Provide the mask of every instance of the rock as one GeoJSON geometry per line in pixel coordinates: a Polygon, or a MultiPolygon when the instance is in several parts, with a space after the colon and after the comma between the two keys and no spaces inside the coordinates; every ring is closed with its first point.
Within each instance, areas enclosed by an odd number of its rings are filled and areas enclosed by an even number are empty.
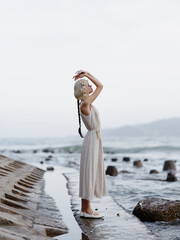
{"type": "Polygon", "coordinates": [[[164,162],[163,171],[170,170],[176,170],[175,162],[172,160],[168,160],[164,162]]]}
{"type": "Polygon", "coordinates": [[[150,170],[149,174],[158,174],[159,172],[157,170],[153,169],[151,170],[150,170]]]}
{"type": "Polygon", "coordinates": [[[44,161],[49,161],[53,159],[48,157],[44,159],[46,160],[44,161]]]}
{"type": "Polygon", "coordinates": [[[142,161],[140,160],[135,160],[133,163],[134,166],[138,167],[142,167],[143,165],[142,166],[142,161]]]}
{"type": "Polygon", "coordinates": [[[43,149],[42,152],[49,153],[50,152],[49,149],[43,149]]]}
{"type": "Polygon", "coordinates": [[[49,155],[48,158],[53,158],[53,155],[49,155]]]}
{"type": "Polygon", "coordinates": [[[156,198],[147,198],[147,199],[140,201],[136,206],[133,211],[133,214],[137,217],[142,221],[147,221],[151,222],[158,221],[168,221],[180,218],[180,200],[172,201],[166,199],[156,198]]]}
{"type": "Polygon", "coordinates": [[[21,152],[20,150],[13,150],[12,152],[20,154],[18,153],[22,153],[21,152]]]}
{"type": "Polygon", "coordinates": [[[148,161],[148,159],[144,159],[143,161],[148,161]]]}
{"type": "Polygon", "coordinates": [[[45,162],[41,161],[40,160],[40,164],[43,164],[45,162]]]}
{"type": "Polygon", "coordinates": [[[111,160],[112,162],[116,162],[117,160],[117,158],[112,158],[111,160]]]}
{"type": "Polygon", "coordinates": [[[42,152],[47,153],[54,153],[54,151],[50,149],[46,148],[47,149],[43,149],[42,152]]]}
{"type": "Polygon", "coordinates": [[[127,174],[132,173],[126,170],[122,170],[122,171],[119,172],[121,173],[125,174],[123,173],[127,174]]]}
{"type": "Polygon", "coordinates": [[[69,161],[68,164],[70,166],[74,166],[78,164],[74,161],[69,161]]]}
{"type": "Polygon", "coordinates": [[[130,157],[123,157],[123,159],[122,160],[126,162],[130,162],[130,157]]]}
{"type": "Polygon", "coordinates": [[[166,181],[172,182],[177,181],[177,177],[171,172],[169,172],[167,176],[166,181]]]}
{"type": "Polygon", "coordinates": [[[53,171],[54,169],[54,167],[52,166],[48,167],[47,168],[48,171],[53,171]]]}
{"type": "Polygon", "coordinates": [[[34,150],[33,153],[37,153],[37,150],[34,150]]]}
{"type": "Polygon", "coordinates": [[[118,175],[118,171],[116,167],[114,166],[108,166],[106,170],[106,175],[115,176],[117,176],[118,175]]]}

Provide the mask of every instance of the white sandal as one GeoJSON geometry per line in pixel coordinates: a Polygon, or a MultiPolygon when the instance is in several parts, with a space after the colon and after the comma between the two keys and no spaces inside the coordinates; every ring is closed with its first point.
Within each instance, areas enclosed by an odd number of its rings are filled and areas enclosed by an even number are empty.
{"type": "MultiPolygon", "coordinates": [[[[83,212],[83,216],[81,217],[88,218],[95,219],[99,219],[104,218],[104,214],[100,214],[100,212],[98,215],[94,215],[94,211],[93,210],[91,214],[85,213],[87,212],[83,212]]],[[[80,215],[81,216],[81,212],[80,215]]]]}

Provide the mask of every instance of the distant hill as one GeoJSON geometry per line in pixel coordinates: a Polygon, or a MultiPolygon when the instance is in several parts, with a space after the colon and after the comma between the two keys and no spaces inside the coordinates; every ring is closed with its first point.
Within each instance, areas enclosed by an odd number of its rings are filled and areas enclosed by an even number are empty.
{"type": "Polygon", "coordinates": [[[165,119],[160,120],[151,122],[150,123],[133,125],[126,125],[118,128],[110,129],[106,129],[102,130],[103,137],[104,136],[135,136],[133,137],[140,136],[176,136],[180,137],[180,119],[178,116],[177,118],[165,119]]]}

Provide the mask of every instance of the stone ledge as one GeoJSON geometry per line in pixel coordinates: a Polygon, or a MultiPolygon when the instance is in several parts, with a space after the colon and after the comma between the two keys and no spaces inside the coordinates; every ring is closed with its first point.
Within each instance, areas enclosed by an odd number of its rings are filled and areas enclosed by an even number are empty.
{"type": "Polygon", "coordinates": [[[152,240],[158,240],[159,238],[154,235],[141,221],[132,214],[124,209],[123,207],[118,204],[109,196],[104,197],[101,199],[96,199],[91,202],[92,208],[99,211],[105,214],[104,220],[102,219],[95,219],[97,220],[80,218],[79,214],[80,206],[80,198],[78,197],[79,179],[79,171],[75,171],[72,173],[65,173],[64,175],[68,181],[68,185],[69,193],[72,197],[71,202],[71,207],[74,213],[76,219],[84,234],[88,236],[89,240],[97,240],[102,239],[115,240],[120,239],[127,240],[125,239],[152,240]]]}
{"type": "Polygon", "coordinates": [[[2,155],[0,155],[0,239],[9,240],[20,240],[27,239],[36,240],[42,240],[51,239],[56,236],[67,233],[68,229],[62,220],[62,216],[60,215],[59,211],[56,206],[53,199],[44,192],[44,181],[43,176],[45,171],[41,169],[22,162],[13,160],[2,155]]]}

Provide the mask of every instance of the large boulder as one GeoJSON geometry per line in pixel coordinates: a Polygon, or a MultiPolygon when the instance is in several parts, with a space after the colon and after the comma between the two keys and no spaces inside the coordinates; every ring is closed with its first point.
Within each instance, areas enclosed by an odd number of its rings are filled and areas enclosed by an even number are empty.
{"type": "Polygon", "coordinates": [[[147,199],[140,201],[136,206],[133,211],[133,214],[137,217],[142,221],[147,221],[151,222],[158,221],[167,221],[176,219],[180,219],[180,200],[172,201],[166,199],[156,198],[147,198],[147,199]]]}
{"type": "Polygon", "coordinates": [[[163,171],[172,170],[176,170],[175,161],[171,160],[168,160],[164,162],[163,171]]]}
{"type": "Polygon", "coordinates": [[[106,175],[115,176],[117,176],[118,175],[118,171],[116,167],[114,166],[108,166],[106,170],[106,175]]]}

